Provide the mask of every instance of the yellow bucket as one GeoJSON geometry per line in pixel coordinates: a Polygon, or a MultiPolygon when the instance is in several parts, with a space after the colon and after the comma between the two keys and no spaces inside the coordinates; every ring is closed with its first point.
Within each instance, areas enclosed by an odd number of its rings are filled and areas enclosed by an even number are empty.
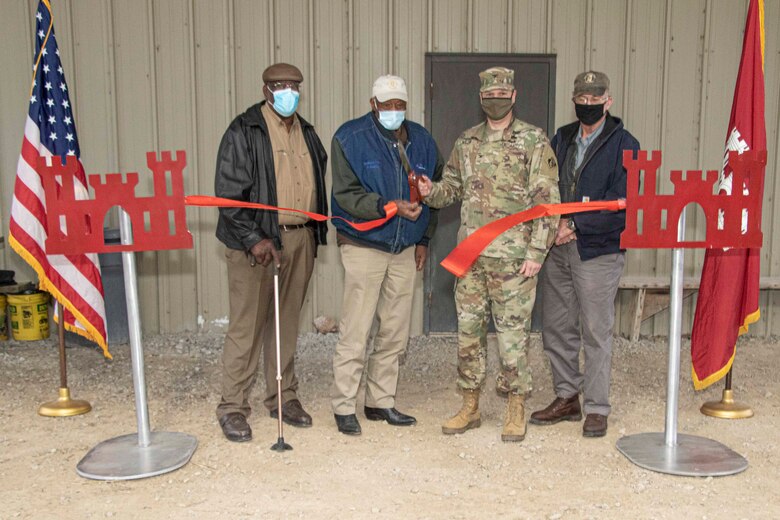
{"type": "Polygon", "coordinates": [[[7,318],[6,311],[7,300],[5,294],[0,294],[0,340],[8,340],[7,318]]]}
{"type": "Polygon", "coordinates": [[[49,323],[48,310],[49,294],[44,292],[37,292],[29,294],[8,295],[7,299],[9,316],[14,339],[19,340],[41,340],[49,337],[49,323]]]}

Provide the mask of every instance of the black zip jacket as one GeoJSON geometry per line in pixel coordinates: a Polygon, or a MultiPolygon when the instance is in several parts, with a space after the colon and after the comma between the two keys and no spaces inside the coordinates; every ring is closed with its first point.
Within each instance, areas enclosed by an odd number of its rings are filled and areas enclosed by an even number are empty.
{"type": "MultiPolygon", "coordinates": [[[[625,129],[621,120],[607,113],[602,132],[587,149],[581,165],[574,173],[575,190],[573,202],[581,202],[586,196],[590,201],[615,200],[626,197],[626,171],[623,165],[623,150],[638,151],[640,146],[636,138],[625,129]]],[[[572,215],[576,228],[578,253],[583,261],[607,254],[620,252],[620,235],[625,227],[625,211],[614,212],[600,211],[576,214],[572,215]]],[[[559,164],[562,168],[566,163],[567,153],[575,153],[574,144],[580,125],[578,121],[559,128],[551,142],[559,164]]],[[[559,175],[562,201],[567,187],[565,172],[559,175]]]]}
{"type": "MultiPolygon", "coordinates": [[[[215,195],[223,198],[277,206],[276,181],[272,148],[267,126],[260,109],[264,101],[251,107],[234,119],[224,134],[218,150],[215,180],[215,195]]],[[[273,211],[238,208],[220,208],[216,232],[217,238],[229,248],[247,251],[263,239],[271,238],[277,249],[282,250],[277,212],[273,211]]],[[[325,178],[327,154],[312,125],[298,115],[306,145],[312,159],[316,193],[316,212],[327,216],[328,210],[326,197],[325,178]]],[[[313,228],[316,245],[326,245],[327,226],[325,222],[310,221],[307,225],[313,228]]]]}

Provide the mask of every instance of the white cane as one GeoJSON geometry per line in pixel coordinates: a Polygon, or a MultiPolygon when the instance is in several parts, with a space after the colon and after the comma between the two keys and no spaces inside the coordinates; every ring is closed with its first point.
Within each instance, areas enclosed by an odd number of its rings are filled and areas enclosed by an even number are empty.
{"type": "Polygon", "coordinates": [[[271,449],[275,451],[284,451],[294,449],[289,444],[285,443],[283,435],[283,422],[282,418],[283,414],[282,404],[281,375],[280,350],[280,329],[279,306],[279,266],[275,262],[274,267],[274,301],[275,311],[276,363],[277,398],[278,424],[278,439],[276,443],[272,445],[271,449]]]}

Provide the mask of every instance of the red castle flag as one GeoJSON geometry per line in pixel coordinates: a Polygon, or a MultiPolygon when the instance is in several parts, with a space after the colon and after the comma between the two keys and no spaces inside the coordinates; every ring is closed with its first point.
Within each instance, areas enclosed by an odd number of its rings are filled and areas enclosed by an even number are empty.
{"type": "MultiPolygon", "coordinates": [[[[11,210],[9,242],[13,249],[32,266],[38,275],[40,288],[51,293],[64,308],[65,328],[88,338],[102,347],[106,356],[110,357],[107,348],[105,302],[97,254],[47,255],[45,245],[47,235],[46,202],[38,162],[39,155],[54,161],[62,161],[69,155],[79,158],[80,154],[68,91],[54,32],[50,0],[41,0],[36,13],[35,54],[33,60],[33,77],[21,153],[18,164],[11,210]]],[[[84,170],[79,159],[75,183],[76,198],[88,199],[84,170]]],[[[90,224],[100,226],[102,222],[90,224]]]]}
{"type": "MultiPolygon", "coordinates": [[[[707,387],[725,376],[731,368],[736,351],[737,338],[748,331],[748,326],[759,319],[760,248],[744,249],[707,249],[705,256],[691,338],[692,378],[695,389],[699,390],[707,387]]],[[[752,189],[746,186],[731,186],[731,169],[728,163],[728,151],[736,151],[740,154],[747,150],[766,151],[765,107],[763,58],[764,52],[764,21],[763,0],[751,0],[749,4],[741,57],[726,140],[726,148],[719,189],[730,194],[732,189],[752,189]]]]}

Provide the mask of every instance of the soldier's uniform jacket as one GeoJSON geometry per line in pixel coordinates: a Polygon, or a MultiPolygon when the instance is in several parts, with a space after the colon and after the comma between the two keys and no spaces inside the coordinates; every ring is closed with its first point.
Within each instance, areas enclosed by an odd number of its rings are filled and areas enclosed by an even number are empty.
{"type": "MultiPolygon", "coordinates": [[[[540,204],[558,203],[560,199],[558,187],[558,171],[556,157],[544,132],[539,128],[515,118],[505,130],[491,130],[485,122],[467,130],[457,139],[440,182],[434,183],[431,193],[424,200],[433,208],[443,207],[462,199],[460,228],[458,234],[458,243],[481,227],[496,220],[540,204]]],[[[527,259],[541,264],[554,240],[558,216],[538,219],[515,226],[495,239],[481,254],[488,257],[527,259]]]]}

